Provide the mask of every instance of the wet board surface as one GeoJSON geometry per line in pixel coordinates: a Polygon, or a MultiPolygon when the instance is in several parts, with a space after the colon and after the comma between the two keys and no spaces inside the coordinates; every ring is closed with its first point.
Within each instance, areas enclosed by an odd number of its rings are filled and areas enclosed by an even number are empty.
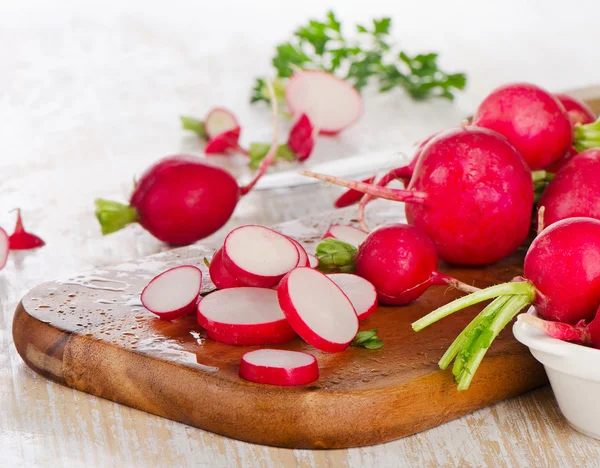
{"type": "MultiPolygon", "coordinates": [[[[388,441],[424,430],[546,383],[544,371],[525,348],[514,339],[508,326],[493,344],[469,390],[458,393],[450,371],[441,371],[436,364],[446,348],[481,307],[473,307],[416,334],[409,323],[460,295],[444,286],[432,287],[415,303],[402,307],[382,307],[361,325],[361,329],[377,328],[385,345],[380,351],[354,347],[337,354],[322,353],[299,339],[276,348],[307,351],[318,358],[321,376],[317,382],[303,387],[283,387],[255,384],[238,377],[239,357],[251,348],[231,346],[209,341],[193,315],[174,322],[160,321],[140,305],[139,292],[155,274],[177,264],[195,264],[204,270],[203,291],[213,289],[203,259],[212,256],[215,246],[195,245],[158,254],[132,262],[41,285],[28,292],[16,310],[12,332],[17,350],[28,365],[38,373],[64,385],[161,416],[233,438],[268,445],[297,448],[337,448],[369,445],[388,441]]],[[[508,280],[520,274],[524,249],[507,259],[487,268],[441,268],[444,272],[481,288],[508,280]]],[[[331,222],[349,222],[355,211],[354,207],[331,214],[281,224],[278,230],[301,241],[311,253],[331,222]]],[[[390,212],[379,212],[373,225],[398,217],[403,207],[393,205],[390,212]]]]}

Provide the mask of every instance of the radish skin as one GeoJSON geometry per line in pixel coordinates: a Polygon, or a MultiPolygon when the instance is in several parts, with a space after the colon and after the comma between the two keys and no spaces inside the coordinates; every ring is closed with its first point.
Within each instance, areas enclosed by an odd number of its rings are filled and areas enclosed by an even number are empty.
{"type": "Polygon", "coordinates": [[[204,149],[205,154],[209,155],[214,154],[222,154],[231,149],[240,149],[238,142],[240,136],[241,130],[239,127],[217,135],[207,143],[204,149]]]}
{"type": "MultiPolygon", "coordinates": [[[[358,191],[350,189],[343,193],[335,200],[334,205],[335,208],[343,208],[358,203],[363,198],[364,194],[358,191]]],[[[372,176],[363,180],[361,182],[370,184],[374,182],[376,176],[372,176]]]]}
{"type": "Polygon", "coordinates": [[[212,281],[216,288],[220,289],[227,289],[229,288],[247,286],[242,282],[240,281],[224,267],[222,257],[222,249],[218,249],[215,253],[210,263],[209,274],[212,281]]]}
{"type": "Polygon", "coordinates": [[[309,263],[308,255],[305,249],[299,242],[294,239],[290,237],[288,237],[296,247],[298,251],[299,257],[299,259],[297,265],[295,265],[299,267],[310,266],[310,261],[309,263]]]}
{"type": "Polygon", "coordinates": [[[309,158],[314,148],[315,142],[314,136],[315,130],[310,120],[306,114],[302,114],[291,128],[287,143],[289,147],[295,154],[299,162],[300,161],[304,161],[309,158]]]}
{"type": "Polygon", "coordinates": [[[38,248],[44,246],[45,242],[38,236],[26,231],[23,226],[21,214],[21,210],[17,208],[17,218],[15,228],[13,234],[9,238],[10,250],[26,250],[38,248]]]}
{"type": "Polygon", "coordinates": [[[241,346],[255,346],[285,343],[295,338],[296,334],[286,319],[279,305],[276,291],[271,289],[247,287],[241,287],[216,291],[199,301],[197,318],[198,322],[206,331],[209,338],[222,343],[241,346]]]}
{"type": "Polygon", "coordinates": [[[8,258],[9,250],[9,237],[5,231],[0,227],[0,270],[3,269],[6,264],[8,258]]]}
{"type": "Polygon", "coordinates": [[[596,116],[592,110],[583,102],[573,97],[566,94],[555,94],[555,96],[564,107],[567,112],[570,121],[572,125],[579,124],[586,124],[594,122],[596,120],[596,116]]]}
{"type": "Polygon", "coordinates": [[[347,225],[343,225],[335,224],[330,226],[324,235],[322,239],[329,238],[334,238],[347,243],[356,247],[358,247],[366,238],[368,234],[360,229],[347,225]]]}
{"type": "Polygon", "coordinates": [[[195,311],[202,284],[202,271],[193,265],[182,265],[167,270],[154,277],[141,292],[140,299],[145,308],[163,320],[175,320],[195,311]]]}
{"type": "Polygon", "coordinates": [[[244,379],[258,383],[282,386],[287,386],[306,385],[319,379],[319,370],[316,358],[310,354],[306,353],[286,350],[264,349],[251,351],[243,355],[240,363],[239,374],[244,379]]]}
{"type": "Polygon", "coordinates": [[[352,304],[360,321],[366,320],[370,316],[377,311],[377,293],[375,287],[370,282],[359,276],[352,274],[339,273],[327,275],[342,291],[348,298],[352,304]]]}

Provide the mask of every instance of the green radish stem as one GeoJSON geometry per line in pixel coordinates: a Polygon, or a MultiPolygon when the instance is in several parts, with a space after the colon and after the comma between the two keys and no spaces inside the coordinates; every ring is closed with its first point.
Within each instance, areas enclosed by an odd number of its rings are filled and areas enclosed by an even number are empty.
{"type": "Polygon", "coordinates": [[[474,286],[469,285],[454,278],[444,274],[436,271],[434,272],[431,280],[432,284],[439,285],[447,285],[455,289],[468,293],[472,293],[482,290],[474,286]]]}
{"type": "Polygon", "coordinates": [[[117,202],[100,199],[96,199],[95,202],[96,209],[95,214],[101,226],[103,236],[117,231],[132,223],[137,222],[138,214],[136,209],[128,205],[117,202]]]}
{"type": "Polygon", "coordinates": [[[573,145],[578,152],[581,152],[587,149],[600,147],[600,118],[595,122],[583,125],[578,123],[574,128],[574,138],[573,145]]]}

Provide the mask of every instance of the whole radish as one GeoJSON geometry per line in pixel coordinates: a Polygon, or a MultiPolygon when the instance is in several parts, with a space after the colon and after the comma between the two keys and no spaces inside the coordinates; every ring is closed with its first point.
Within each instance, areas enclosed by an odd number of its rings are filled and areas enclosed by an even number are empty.
{"type": "Polygon", "coordinates": [[[351,188],[383,198],[404,202],[408,223],[425,232],[433,242],[440,257],[447,262],[465,265],[481,265],[493,263],[513,252],[525,239],[528,233],[533,205],[533,186],[531,174],[519,152],[502,136],[491,130],[470,126],[466,126],[444,132],[424,147],[407,190],[384,188],[330,176],[304,171],[304,175],[351,188]]]}
{"type": "MultiPolygon", "coordinates": [[[[178,155],[167,157],[150,167],[139,180],[130,199],[129,205],[100,199],[96,200],[96,215],[101,225],[103,234],[108,234],[121,229],[131,223],[137,222],[158,239],[173,245],[184,245],[193,243],[215,232],[229,220],[240,198],[251,190],[272,162],[277,150],[278,128],[277,117],[278,113],[277,102],[273,97],[271,101],[273,113],[273,144],[261,164],[254,177],[246,186],[240,187],[234,177],[224,169],[212,165],[196,157],[184,155],[178,155]]],[[[273,92],[271,85],[268,89],[273,92]]]]}
{"type": "Polygon", "coordinates": [[[549,183],[541,197],[538,206],[544,207],[544,224],[548,226],[560,220],[575,217],[588,217],[600,220],[600,149],[589,149],[571,158],[569,162],[557,172],[553,180],[549,183]]]}
{"type": "Polygon", "coordinates": [[[476,111],[473,118],[473,125],[490,129],[502,134],[522,155],[532,171],[545,168],[562,157],[572,144],[573,136],[572,126],[566,111],[560,102],[548,92],[532,84],[524,83],[517,83],[503,86],[498,88],[485,98],[476,111]]]}
{"type": "Polygon", "coordinates": [[[453,313],[486,300],[494,299],[465,329],[450,347],[440,361],[440,367],[444,369],[456,358],[453,372],[459,384],[459,390],[468,388],[474,373],[492,342],[500,332],[524,307],[533,304],[541,318],[568,324],[576,324],[583,320],[592,320],[600,304],[600,220],[579,217],[562,220],[543,230],[533,242],[527,252],[524,265],[524,277],[516,278],[511,282],[493,286],[458,299],[434,311],[412,324],[414,330],[418,331],[453,313]]]}
{"type": "Polygon", "coordinates": [[[564,107],[573,126],[574,124],[586,124],[594,122],[596,119],[594,112],[583,102],[573,97],[566,94],[555,94],[555,96],[561,103],[564,107]]]}

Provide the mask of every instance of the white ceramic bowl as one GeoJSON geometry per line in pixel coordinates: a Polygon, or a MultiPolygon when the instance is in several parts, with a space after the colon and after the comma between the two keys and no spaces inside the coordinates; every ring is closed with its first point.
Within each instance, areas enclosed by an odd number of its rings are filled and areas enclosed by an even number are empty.
{"type": "MultiPolygon", "coordinates": [[[[513,326],[513,332],[516,339],[528,347],[535,358],[543,364],[561,411],[571,426],[578,431],[593,438],[600,439],[600,350],[595,349],[562,341],[551,337],[536,328],[521,321],[517,321],[513,326]]],[[[532,306],[527,313],[537,316],[536,310],[532,306]]]]}

